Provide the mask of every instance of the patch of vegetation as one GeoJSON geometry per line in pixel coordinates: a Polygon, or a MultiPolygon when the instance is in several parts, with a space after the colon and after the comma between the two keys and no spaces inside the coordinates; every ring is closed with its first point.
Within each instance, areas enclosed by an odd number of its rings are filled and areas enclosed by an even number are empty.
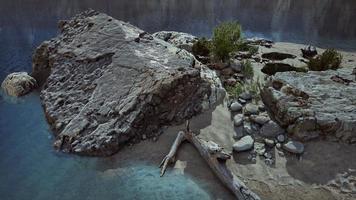
{"type": "Polygon", "coordinates": [[[260,99],[260,93],[261,83],[259,79],[255,80],[248,81],[243,84],[239,82],[238,82],[233,86],[227,86],[226,89],[227,93],[233,98],[238,98],[239,95],[244,92],[249,92],[252,96],[253,98],[257,103],[260,99]]]}
{"type": "Polygon", "coordinates": [[[226,89],[227,93],[231,96],[234,97],[238,97],[244,90],[243,85],[239,82],[238,82],[233,86],[227,86],[226,89]]]}
{"type": "Polygon", "coordinates": [[[230,54],[238,49],[241,42],[241,37],[242,33],[240,24],[236,22],[224,22],[219,25],[214,29],[212,41],[212,46],[211,50],[214,56],[218,59],[222,61],[226,61],[230,58],[230,54]]]}
{"type": "Polygon", "coordinates": [[[251,62],[248,60],[246,60],[242,62],[242,74],[243,74],[245,78],[249,79],[253,78],[254,74],[253,68],[251,62]]]}
{"type": "Polygon", "coordinates": [[[193,44],[192,49],[192,53],[196,56],[208,56],[210,55],[211,43],[210,41],[203,37],[204,38],[200,38],[193,44]]]}
{"type": "Polygon", "coordinates": [[[254,55],[258,53],[259,47],[257,46],[249,46],[248,52],[252,55],[254,55]]]}
{"type": "Polygon", "coordinates": [[[245,91],[249,92],[252,96],[253,98],[256,102],[260,100],[261,99],[260,94],[261,83],[258,77],[257,80],[253,81],[251,81],[245,84],[245,91]]]}
{"type": "Polygon", "coordinates": [[[308,68],[313,71],[322,71],[331,69],[335,70],[339,68],[342,61],[342,55],[337,51],[333,49],[328,49],[320,55],[315,58],[311,58],[308,64],[308,68]]]}

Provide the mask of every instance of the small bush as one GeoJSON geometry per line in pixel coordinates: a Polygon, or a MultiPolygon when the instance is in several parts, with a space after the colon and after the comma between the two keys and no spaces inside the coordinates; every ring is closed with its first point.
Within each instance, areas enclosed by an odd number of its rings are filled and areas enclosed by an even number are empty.
{"type": "Polygon", "coordinates": [[[258,53],[259,47],[257,46],[249,46],[248,52],[252,55],[254,55],[258,53]]]}
{"type": "Polygon", "coordinates": [[[308,64],[309,69],[313,71],[322,71],[331,69],[335,70],[339,68],[342,61],[342,56],[340,53],[333,49],[328,49],[320,55],[315,58],[311,58],[308,64]]]}
{"type": "Polygon", "coordinates": [[[247,91],[251,94],[253,98],[256,102],[260,100],[260,93],[261,83],[258,77],[257,80],[249,82],[245,85],[245,91],[247,91]]]}
{"type": "Polygon", "coordinates": [[[251,62],[248,60],[246,60],[242,62],[242,74],[243,74],[245,78],[249,79],[253,78],[254,74],[253,68],[251,62]]]}
{"type": "Polygon", "coordinates": [[[227,93],[231,96],[234,97],[238,97],[244,90],[243,85],[241,83],[237,82],[234,86],[227,86],[226,89],[227,93]]]}
{"type": "Polygon", "coordinates": [[[214,29],[212,41],[212,49],[211,49],[213,54],[216,58],[221,60],[224,61],[228,60],[230,57],[230,53],[238,49],[238,47],[241,41],[241,26],[236,22],[226,22],[219,25],[214,29]]]}
{"type": "Polygon", "coordinates": [[[204,38],[200,38],[193,44],[192,49],[192,53],[196,56],[209,56],[210,52],[211,44],[211,42],[207,40],[207,39],[203,37],[204,38]]]}

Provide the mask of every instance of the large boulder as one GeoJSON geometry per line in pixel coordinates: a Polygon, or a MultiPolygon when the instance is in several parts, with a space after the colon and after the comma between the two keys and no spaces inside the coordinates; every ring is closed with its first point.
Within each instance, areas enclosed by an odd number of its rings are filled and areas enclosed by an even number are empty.
{"type": "Polygon", "coordinates": [[[87,11],[70,20],[61,22],[60,27],[60,35],[52,40],[45,42],[39,47],[34,56],[33,75],[43,83],[41,94],[41,98],[47,119],[56,134],[55,146],[63,151],[86,155],[105,156],[117,152],[127,142],[138,142],[143,137],[154,137],[161,126],[180,123],[205,109],[209,109],[223,97],[224,91],[215,73],[199,63],[191,54],[151,35],[127,23],[112,18],[104,14],[93,11],[87,11]]]}
{"type": "Polygon", "coordinates": [[[321,135],[330,135],[335,136],[341,140],[352,143],[356,143],[356,83],[353,79],[352,71],[352,67],[345,67],[336,71],[332,70],[317,72],[300,73],[296,72],[289,72],[277,73],[267,81],[266,85],[261,92],[263,101],[271,114],[278,123],[283,127],[287,128],[288,133],[301,140],[307,140],[315,138],[321,135]]]}
{"type": "Polygon", "coordinates": [[[163,40],[170,43],[179,48],[192,52],[192,48],[194,43],[195,42],[199,39],[195,36],[191,35],[187,33],[171,31],[162,31],[151,34],[153,35],[153,36],[163,40]]]}
{"type": "Polygon", "coordinates": [[[4,90],[6,94],[17,97],[22,96],[32,91],[37,85],[36,80],[25,72],[15,72],[10,74],[4,79],[4,80],[1,85],[2,89],[4,90]]]}

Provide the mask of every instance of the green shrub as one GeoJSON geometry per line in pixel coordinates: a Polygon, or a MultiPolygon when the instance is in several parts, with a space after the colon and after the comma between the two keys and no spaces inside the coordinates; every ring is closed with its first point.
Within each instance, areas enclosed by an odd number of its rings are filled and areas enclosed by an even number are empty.
{"type": "Polygon", "coordinates": [[[243,85],[239,82],[238,82],[233,86],[227,86],[226,89],[227,93],[231,96],[234,97],[238,97],[244,90],[243,85]]]}
{"type": "Polygon", "coordinates": [[[259,101],[260,99],[260,93],[261,83],[258,77],[257,80],[248,82],[245,85],[245,91],[248,91],[252,96],[255,101],[259,101]]]}
{"type": "Polygon", "coordinates": [[[340,53],[333,49],[328,49],[320,55],[315,58],[311,58],[308,64],[309,69],[313,71],[322,71],[331,69],[335,70],[339,68],[342,61],[342,56],[340,53]]]}
{"type": "Polygon", "coordinates": [[[258,53],[259,47],[257,46],[249,46],[248,51],[251,55],[254,55],[258,53]]]}
{"type": "Polygon", "coordinates": [[[213,33],[212,44],[212,49],[211,49],[213,54],[216,58],[221,60],[224,61],[228,60],[230,57],[230,53],[238,49],[238,47],[241,41],[241,26],[236,22],[224,22],[226,23],[222,23],[215,28],[213,33]]]}
{"type": "Polygon", "coordinates": [[[245,78],[249,79],[253,78],[254,74],[253,68],[251,62],[248,60],[246,60],[242,62],[242,74],[243,74],[245,78]]]}
{"type": "Polygon", "coordinates": [[[210,52],[211,44],[211,42],[207,40],[207,39],[203,37],[204,38],[200,38],[193,44],[192,49],[192,53],[196,56],[209,56],[210,52]]]}

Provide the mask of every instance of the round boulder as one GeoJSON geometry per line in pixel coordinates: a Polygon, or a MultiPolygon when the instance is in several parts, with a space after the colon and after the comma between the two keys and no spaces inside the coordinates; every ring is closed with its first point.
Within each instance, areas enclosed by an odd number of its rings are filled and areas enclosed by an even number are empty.
{"type": "Polygon", "coordinates": [[[16,97],[24,95],[32,91],[37,85],[36,80],[25,72],[16,72],[9,74],[2,83],[1,86],[5,92],[6,93],[11,96],[15,96],[16,97]]]}
{"type": "Polygon", "coordinates": [[[300,154],[304,152],[304,145],[300,142],[294,141],[291,141],[287,142],[287,143],[283,145],[283,149],[284,149],[289,152],[291,153],[300,154]]]}

